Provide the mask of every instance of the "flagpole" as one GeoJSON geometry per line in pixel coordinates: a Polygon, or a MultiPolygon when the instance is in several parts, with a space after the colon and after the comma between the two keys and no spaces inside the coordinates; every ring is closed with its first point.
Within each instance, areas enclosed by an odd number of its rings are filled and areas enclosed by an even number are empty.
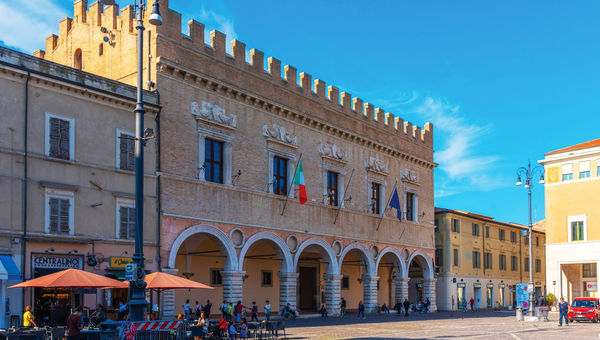
{"type": "MultiPolygon", "coordinates": [[[[293,179],[290,184],[289,190],[286,193],[286,197],[282,211],[280,215],[283,216],[285,210],[287,205],[287,202],[289,198],[289,194],[291,191],[294,183],[293,179]]],[[[302,158],[302,153],[300,153],[298,161],[295,168],[294,175],[293,177],[295,178],[301,158],[302,158]]]]}
{"type": "Polygon", "coordinates": [[[353,168],[347,184],[346,185],[341,202],[338,205],[338,207],[336,211],[336,215],[333,224],[336,224],[337,219],[341,208],[341,206],[345,200],[345,196],[350,183],[354,173],[355,169],[353,168]]]}
{"type": "MultiPolygon", "coordinates": [[[[393,190],[389,197],[387,201],[387,203],[382,213],[381,218],[377,226],[376,231],[378,231],[381,223],[384,218],[385,214],[385,213],[387,210],[393,194],[394,192],[393,190]]],[[[396,189],[397,183],[397,178],[393,187],[396,189]]]]}

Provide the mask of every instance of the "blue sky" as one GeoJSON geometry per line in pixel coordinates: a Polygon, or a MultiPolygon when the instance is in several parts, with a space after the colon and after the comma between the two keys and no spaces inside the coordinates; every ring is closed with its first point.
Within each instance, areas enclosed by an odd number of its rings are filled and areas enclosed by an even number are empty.
{"type": "MultiPolygon", "coordinates": [[[[509,222],[527,223],[527,195],[524,188],[514,186],[517,167],[542,159],[545,152],[597,138],[600,124],[598,93],[600,53],[600,1],[506,1],[358,1],[259,1],[193,1],[171,0],[169,6],[183,14],[183,25],[192,18],[204,23],[208,30],[217,29],[259,50],[318,78],[420,126],[429,121],[434,123],[435,160],[441,165],[435,170],[436,206],[476,212],[509,222]]],[[[45,36],[58,32],[58,21],[63,17],[72,15],[72,0],[13,1],[0,0],[0,11],[5,19],[0,24],[0,43],[29,53],[45,46],[45,36]]],[[[537,220],[544,218],[543,187],[536,185],[533,189],[533,216],[537,220]]],[[[134,1],[117,1],[122,7],[134,1]]]]}

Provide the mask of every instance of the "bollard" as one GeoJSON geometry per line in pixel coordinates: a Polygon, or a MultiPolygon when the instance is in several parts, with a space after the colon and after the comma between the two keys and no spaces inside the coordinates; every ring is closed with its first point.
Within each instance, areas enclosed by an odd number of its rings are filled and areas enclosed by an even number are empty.
{"type": "Polygon", "coordinates": [[[523,321],[523,311],[522,307],[517,307],[516,310],[516,317],[517,321],[523,321]]]}

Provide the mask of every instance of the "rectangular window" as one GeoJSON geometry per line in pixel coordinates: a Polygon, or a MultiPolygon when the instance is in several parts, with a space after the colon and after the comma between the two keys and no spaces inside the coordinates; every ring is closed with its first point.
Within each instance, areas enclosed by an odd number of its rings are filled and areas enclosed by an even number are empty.
{"type": "Polygon", "coordinates": [[[472,235],[475,236],[479,236],[479,225],[475,223],[473,223],[472,226],[472,235]]]}
{"type": "Polygon", "coordinates": [[[473,268],[481,268],[481,253],[478,251],[473,251],[472,254],[472,260],[473,268]]]}
{"type": "Polygon", "coordinates": [[[524,236],[523,239],[523,244],[526,246],[530,245],[529,244],[529,236],[524,236]]]}
{"type": "Polygon", "coordinates": [[[436,266],[441,267],[443,266],[443,249],[441,248],[436,248],[435,255],[435,260],[436,266]]]}
{"type": "Polygon", "coordinates": [[[506,270],[506,255],[500,254],[499,257],[499,269],[502,270],[506,270]]]}
{"type": "Polygon", "coordinates": [[[579,178],[581,179],[585,178],[589,178],[591,176],[591,172],[589,171],[581,171],[579,174],[579,178]]]}
{"type": "Polygon", "coordinates": [[[407,192],[406,197],[406,207],[407,205],[406,214],[406,219],[409,221],[415,221],[415,197],[414,193],[407,192]]]}
{"type": "Polygon", "coordinates": [[[131,134],[123,132],[117,130],[118,136],[118,163],[117,167],[122,170],[133,171],[135,163],[135,137],[131,134]]]}
{"type": "Polygon", "coordinates": [[[535,271],[536,273],[540,273],[541,271],[541,261],[540,259],[536,259],[535,262],[535,271]]]}
{"type": "Polygon", "coordinates": [[[518,260],[517,256],[511,256],[511,271],[517,271],[518,269],[518,260]]]}
{"type": "Polygon", "coordinates": [[[209,182],[219,183],[223,184],[223,142],[218,141],[206,138],[205,141],[205,157],[204,168],[205,180],[209,182]]]}
{"type": "Polygon", "coordinates": [[[376,214],[380,214],[380,184],[376,183],[371,183],[371,200],[370,204],[371,208],[370,209],[371,213],[376,214]]]}
{"type": "Polygon", "coordinates": [[[272,271],[265,271],[264,269],[261,273],[262,279],[261,286],[266,287],[270,287],[273,285],[272,278],[272,271]]]}
{"type": "Polygon", "coordinates": [[[274,155],[273,166],[273,193],[279,195],[283,195],[283,196],[287,195],[287,170],[288,160],[274,155]]]}
{"type": "Polygon", "coordinates": [[[485,226],[485,237],[488,238],[490,237],[490,228],[489,226],[485,226]]]}
{"type": "Polygon", "coordinates": [[[535,244],[536,242],[536,247],[539,247],[539,237],[536,236],[535,240],[536,240],[535,244]]]}
{"type": "Polygon", "coordinates": [[[210,269],[210,284],[213,285],[222,285],[222,278],[221,273],[222,269],[210,269]]]}
{"type": "Polygon", "coordinates": [[[349,289],[349,277],[347,276],[343,276],[341,282],[341,289],[342,289],[346,290],[349,289]]]}
{"type": "Polygon", "coordinates": [[[503,229],[499,229],[499,240],[504,241],[505,239],[505,230],[503,229]]]}
{"type": "Polygon", "coordinates": [[[487,269],[491,269],[492,267],[492,261],[493,263],[492,257],[492,253],[488,252],[487,252],[485,253],[484,254],[484,268],[487,269]]]}
{"type": "Polygon", "coordinates": [[[512,243],[516,243],[517,241],[517,233],[515,231],[511,231],[511,241],[512,243]]]}
{"type": "Polygon", "coordinates": [[[585,278],[596,278],[596,263],[584,263],[582,267],[582,271],[583,275],[581,275],[585,278]]]}
{"type": "Polygon", "coordinates": [[[46,232],[53,234],[73,234],[74,209],[73,200],[74,199],[73,192],[54,190],[47,189],[46,194],[46,209],[45,216],[46,232]]]}
{"type": "Polygon", "coordinates": [[[527,257],[525,257],[524,266],[523,264],[524,270],[525,272],[529,272],[529,258],[527,257]]]}
{"type": "Polygon", "coordinates": [[[451,220],[452,226],[452,232],[460,233],[460,221],[457,219],[453,219],[451,220]]]}
{"type": "Polygon", "coordinates": [[[337,206],[338,204],[338,173],[333,172],[328,170],[327,175],[327,204],[333,206],[337,206]]]}
{"type": "Polygon", "coordinates": [[[573,164],[566,164],[562,165],[562,181],[566,181],[573,180],[573,164]]]}
{"type": "Polygon", "coordinates": [[[571,233],[572,241],[583,241],[584,239],[584,234],[583,236],[584,230],[583,225],[583,221],[577,221],[575,222],[571,222],[571,233]]]}
{"type": "Polygon", "coordinates": [[[55,158],[67,160],[73,160],[73,156],[74,120],[62,118],[51,114],[46,114],[46,155],[55,158]]]}
{"type": "Polygon", "coordinates": [[[566,181],[573,180],[573,174],[571,173],[569,174],[563,174],[562,177],[562,181],[566,181]]]}
{"type": "Polygon", "coordinates": [[[591,161],[587,160],[588,161],[581,161],[579,164],[579,177],[580,179],[589,178],[591,174],[591,161]]]}
{"type": "Polygon", "coordinates": [[[459,252],[457,248],[454,248],[453,251],[453,264],[454,266],[458,266],[459,264],[459,252]]]}
{"type": "Polygon", "coordinates": [[[135,231],[135,209],[132,203],[127,205],[123,205],[118,203],[118,237],[121,239],[134,239],[135,231]]]}

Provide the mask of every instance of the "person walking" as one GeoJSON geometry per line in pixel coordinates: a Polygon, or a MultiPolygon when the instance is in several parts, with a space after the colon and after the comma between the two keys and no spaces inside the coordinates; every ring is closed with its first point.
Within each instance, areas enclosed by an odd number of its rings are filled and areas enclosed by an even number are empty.
{"type": "Polygon", "coordinates": [[[258,307],[255,301],[252,302],[251,313],[251,321],[254,321],[259,322],[258,317],[258,307]]]}
{"type": "Polygon", "coordinates": [[[67,340],[80,340],[80,332],[83,327],[81,318],[80,313],[81,315],[82,307],[77,307],[73,313],[68,317],[67,322],[67,340]]]}
{"type": "Polygon", "coordinates": [[[559,309],[559,327],[562,326],[563,318],[565,319],[565,322],[567,326],[569,325],[569,321],[568,316],[567,314],[569,310],[569,306],[568,302],[564,301],[564,297],[561,297],[558,305],[559,309]]]}
{"type": "Polygon", "coordinates": [[[269,300],[266,300],[266,303],[264,308],[266,321],[269,322],[270,320],[271,306],[269,300]]]}
{"type": "Polygon", "coordinates": [[[365,309],[364,305],[361,299],[358,304],[358,309],[357,318],[360,318],[362,314],[362,319],[365,319],[364,309],[365,309]]]}
{"type": "Polygon", "coordinates": [[[463,312],[467,312],[467,302],[465,298],[463,298],[461,303],[462,303],[463,312]]]}
{"type": "Polygon", "coordinates": [[[228,303],[227,305],[226,300],[223,300],[223,302],[221,306],[222,316],[227,322],[228,319],[228,311],[227,313],[228,303]]]}
{"type": "Polygon", "coordinates": [[[23,327],[37,327],[37,326],[34,320],[36,319],[31,311],[31,306],[26,306],[25,311],[23,315],[23,327]]]}
{"type": "Polygon", "coordinates": [[[346,306],[346,301],[342,296],[340,304],[340,318],[343,318],[345,316],[346,306]]]}
{"type": "Polygon", "coordinates": [[[203,307],[200,305],[198,300],[196,300],[195,303],[194,311],[194,315],[196,319],[199,319],[200,315],[202,312],[203,307]]]}
{"type": "Polygon", "coordinates": [[[410,304],[408,300],[409,299],[405,299],[403,305],[405,312],[405,317],[408,317],[409,316],[409,312],[410,304]]]}
{"type": "Polygon", "coordinates": [[[321,310],[320,308],[319,312],[322,318],[325,317],[327,317],[327,311],[324,304],[323,306],[322,304],[321,310]]]}
{"type": "Polygon", "coordinates": [[[474,311],[474,302],[475,302],[473,297],[472,297],[469,302],[471,309],[471,311],[474,311]]]}
{"type": "Polygon", "coordinates": [[[400,299],[399,298],[393,308],[397,313],[399,315],[401,315],[402,309],[402,304],[400,299]]]}
{"type": "Polygon", "coordinates": [[[242,303],[242,302],[238,300],[236,307],[235,305],[235,310],[236,322],[239,323],[241,322],[243,310],[245,307],[242,303]]]}
{"type": "Polygon", "coordinates": [[[203,312],[206,318],[209,319],[210,317],[211,310],[212,306],[212,303],[207,298],[207,301],[203,309],[203,312]]]}
{"type": "Polygon", "coordinates": [[[227,311],[229,323],[233,321],[234,313],[234,307],[232,302],[230,302],[227,306],[227,311]]]}
{"type": "Polygon", "coordinates": [[[191,314],[190,305],[190,301],[191,300],[187,299],[184,304],[183,307],[185,316],[185,320],[189,320],[191,314]]]}

